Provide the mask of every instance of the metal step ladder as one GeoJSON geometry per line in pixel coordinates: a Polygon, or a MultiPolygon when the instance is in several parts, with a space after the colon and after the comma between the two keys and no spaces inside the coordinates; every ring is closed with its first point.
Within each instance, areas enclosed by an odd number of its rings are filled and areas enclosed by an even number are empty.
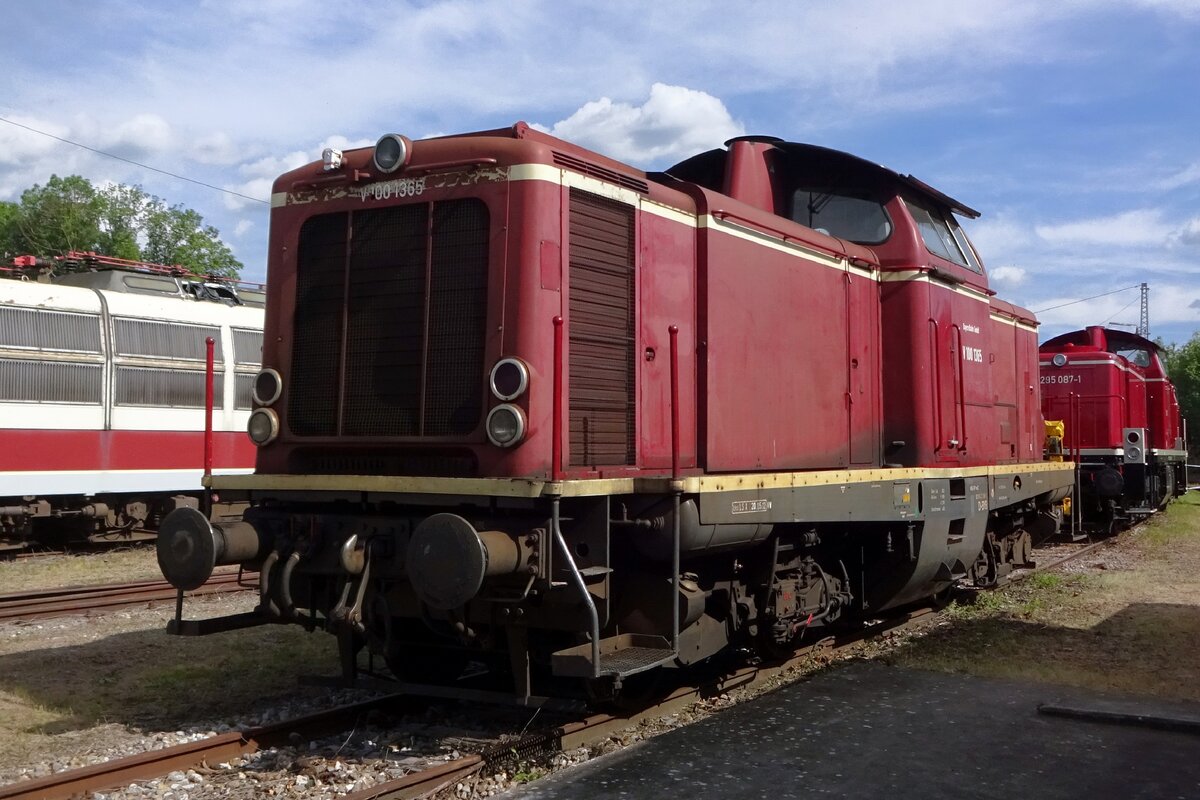
{"type": "Polygon", "coordinates": [[[670,642],[663,636],[625,633],[603,639],[599,643],[599,662],[593,669],[593,650],[591,642],[552,653],[552,666],[554,674],[569,677],[629,676],[667,663],[675,659],[676,653],[670,642]]]}
{"type": "Polygon", "coordinates": [[[552,535],[570,575],[571,581],[588,611],[589,624],[589,642],[552,653],[552,672],[560,676],[594,678],[605,676],[626,677],[670,662],[678,656],[679,530],[679,494],[676,498],[672,589],[673,595],[673,631],[670,639],[660,635],[625,633],[601,639],[599,633],[599,616],[586,583],[612,571],[606,567],[578,569],[561,531],[559,498],[554,498],[551,523],[552,535]]]}

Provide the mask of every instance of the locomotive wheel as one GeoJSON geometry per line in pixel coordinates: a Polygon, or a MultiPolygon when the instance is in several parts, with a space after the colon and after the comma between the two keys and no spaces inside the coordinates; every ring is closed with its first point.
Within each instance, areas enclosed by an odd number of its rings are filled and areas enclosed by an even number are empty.
{"type": "Polygon", "coordinates": [[[930,601],[934,609],[939,611],[947,607],[953,599],[955,595],[956,583],[952,581],[947,583],[940,589],[935,591],[930,597],[930,601]]]}
{"type": "Polygon", "coordinates": [[[1107,537],[1113,535],[1117,527],[1116,509],[1113,505],[1109,504],[1101,511],[1096,525],[1097,533],[1101,536],[1107,537]]]}
{"type": "Polygon", "coordinates": [[[1163,489],[1157,506],[1161,509],[1165,509],[1175,495],[1175,479],[1174,470],[1169,467],[1164,471],[1164,477],[1161,483],[1163,489]]]}
{"type": "Polygon", "coordinates": [[[1026,531],[1022,531],[1018,536],[1014,543],[1013,552],[1013,564],[1020,567],[1032,565],[1032,536],[1026,531]]]}

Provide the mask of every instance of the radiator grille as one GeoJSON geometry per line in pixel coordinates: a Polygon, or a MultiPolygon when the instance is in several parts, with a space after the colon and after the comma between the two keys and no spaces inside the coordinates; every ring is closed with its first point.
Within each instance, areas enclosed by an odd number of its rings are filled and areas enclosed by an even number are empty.
{"type": "Polygon", "coordinates": [[[466,199],[317,216],[306,221],[300,236],[292,375],[289,393],[289,427],[299,435],[392,436],[461,436],[474,430],[480,421],[485,377],[483,366],[487,279],[488,215],[482,200],[466,199]]]}
{"type": "Polygon", "coordinates": [[[473,453],[405,451],[363,451],[322,448],[318,449],[300,449],[292,452],[288,464],[289,471],[300,474],[390,475],[401,476],[467,477],[478,475],[478,463],[473,453]]]}
{"type": "Polygon", "coordinates": [[[634,464],[634,213],[630,206],[573,189],[571,193],[569,257],[570,295],[569,345],[570,463],[577,466],[626,465],[634,464]]]}
{"type": "Polygon", "coordinates": [[[114,349],[116,355],[184,360],[203,362],[206,358],[206,338],[212,337],[215,343],[214,356],[216,363],[223,360],[220,327],[196,325],[117,317],[113,319],[114,349]]]}
{"type": "Polygon", "coordinates": [[[0,359],[0,400],[19,402],[101,404],[103,369],[99,364],[52,362],[12,359],[0,359]]]}
{"type": "Polygon", "coordinates": [[[6,306],[0,306],[0,347],[58,351],[62,352],[101,353],[101,333],[99,316],[94,314],[62,312],[6,306]]]}

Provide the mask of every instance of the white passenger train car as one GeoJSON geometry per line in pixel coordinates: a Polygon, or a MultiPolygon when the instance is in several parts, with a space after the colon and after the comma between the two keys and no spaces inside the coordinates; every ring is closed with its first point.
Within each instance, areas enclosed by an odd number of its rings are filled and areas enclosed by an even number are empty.
{"type": "Polygon", "coordinates": [[[214,416],[214,472],[252,472],[255,450],[244,433],[252,404],[251,387],[261,361],[263,311],[256,297],[241,298],[226,287],[210,287],[171,276],[108,270],[65,277],[80,286],[0,279],[0,548],[23,547],[43,531],[68,529],[88,535],[119,535],[147,529],[182,496],[199,497],[203,472],[206,338],[215,340],[214,416]]]}

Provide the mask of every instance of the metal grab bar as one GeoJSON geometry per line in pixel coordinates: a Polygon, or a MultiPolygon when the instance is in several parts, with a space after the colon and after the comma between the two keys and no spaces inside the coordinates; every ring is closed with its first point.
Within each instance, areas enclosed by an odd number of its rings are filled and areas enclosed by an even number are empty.
{"type": "Polygon", "coordinates": [[[680,417],[678,353],[678,326],[672,324],[668,329],[670,341],[670,358],[672,442],[672,477],[674,482],[672,568],[672,633],[671,644],[675,656],[679,656],[680,548],[681,526],[680,516],[681,498],[682,493],[679,485],[680,471],[680,417]]]}
{"type": "Polygon", "coordinates": [[[560,498],[555,497],[552,502],[551,532],[555,542],[561,551],[568,567],[572,582],[581,595],[589,614],[592,663],[592,678],[599,678],[600,656],[599,621],[595,604],[579,570],[568,548],[560,526],[560,498]]]}

